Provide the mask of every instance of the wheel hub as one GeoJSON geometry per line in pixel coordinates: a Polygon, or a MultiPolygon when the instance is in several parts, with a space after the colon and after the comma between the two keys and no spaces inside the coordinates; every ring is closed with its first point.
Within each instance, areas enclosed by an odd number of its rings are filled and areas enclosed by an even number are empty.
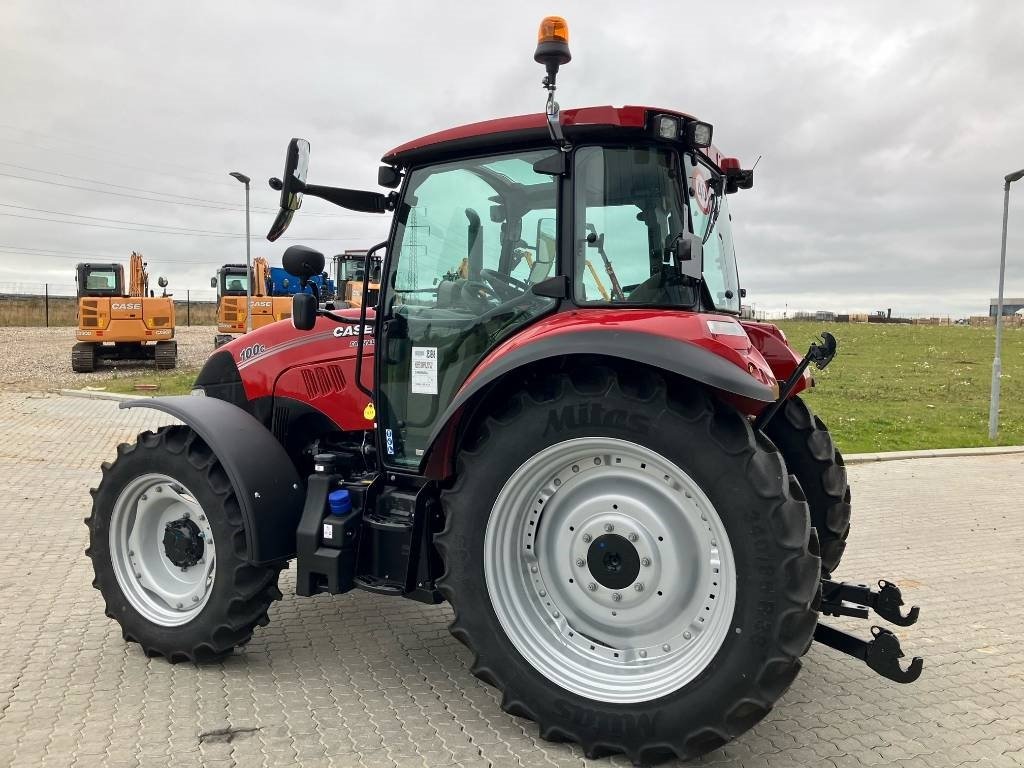
{"type": "Polygon", "coordinates": [[[629,540],[617,534],[605,534],[593,540],[588,551],[586,561],[591,574],[598,584],[610,589],[619,590],[630,586],[635,582],[641,567],[640,555],[629,540]]]}
{"type": "Polygon", "coordinates": [[[165,525],[163,540],[164,553],[170,562],[179,568],[186,569],[200,562],[204,553],[204,545],[203,536],[198,526],[189,518],[184,516],[165,525]]]}

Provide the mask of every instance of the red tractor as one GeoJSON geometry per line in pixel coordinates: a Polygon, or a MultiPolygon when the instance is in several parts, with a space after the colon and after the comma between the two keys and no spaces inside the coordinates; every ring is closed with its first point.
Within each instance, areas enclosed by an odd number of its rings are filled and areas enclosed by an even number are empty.
{"type": "MultiPolygon", "coordinates": [[[[503,709],[538,722],[542,737],[579,742],[588,756],[623,752],[636,762],[693,757],[719,747],[756,724],[791,684],[813,639],[853,655],[889,679],[909,683],[922,672],[919,658],[904,669],[897,636],[877,626],[868,641],[820,623],[822,615],[867,617],[870,610],[896,625],[914,623],[917,608],[904,615],[898,588],[832,582],[849,530],[850,498],[843,461],[823,424],[797,395],[810,381],[809,364],[828,365],[837,348],[827,333],[802,359],[771,324],[743,321],[727,196],[752,185],[753,173],[712,146],[712,126],[680,111],[634,106],[560,110],[554,99],[556,72],[570,59],[564,20],[548,17],[534,58],[546,66],[546,112],[456,127],[409,142],[385,154],[378,181],[386,193],[307,184],[308,142],[292,139],[281,181],[281,211],[267,238],[279,238],[307,194],[352,210],[394,215],[388,240],[367,252],[363,277],[386,248],[377,307],[326,312],[309,293],[295,295],[293,317],[234,340],[211,355],[191,394],[123,404],[162,410],[183,423],[142,434],[105,467],[88,522],[96,584],[127,639],[173,662],[217,660],[248,641],[276,598],[279,572],[295,559],[298,595],[362,591],[454,606],[452,633],[474,651],[473,673],[502,692],[503,709]]],[[[323,271],[323,255],[295,245],[284,254],[285,267],[305,281],[323,271]]]]}

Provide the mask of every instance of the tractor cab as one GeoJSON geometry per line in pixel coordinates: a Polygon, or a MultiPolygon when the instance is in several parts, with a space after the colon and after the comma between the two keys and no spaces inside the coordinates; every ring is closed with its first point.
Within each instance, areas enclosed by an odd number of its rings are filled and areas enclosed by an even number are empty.
{"type": "MultiPolygon", "coordinates": [[[[753,175],[712,147],[712,126],[680,111],[648,107],[590,107],[560,112],[553,100],[554,74],[549,67],[547,112],[462,126],[408,142],[384,154],[379,182],[401,189],[385,194],[305,184],[310,148],[305,140],[292,139],[283,181],[271,180],[282,193],[281,212],[268,238],[279,237],[306,193],[354,210],[394,214],[377,317],[376,407],[383,463],[409,471],[421,471],[474,372],[506,342],[550,315],[592,318],[597,327],[658,317],[669,323],[696,315],[721,317],[722,331],[746,338],[738,323],[741,297],[726,195],[751,185],[753,175]]],[[[775,379],[761,360],[737,359],[754,400],[771,400],[775,379]]]]}
{"type": "Polygon", "coordinates": [[[77,265],[76,273],[77,291],[77,297],[118,297],[123,295],[124,281],[123,265],[115,263],[98,264],[94,263],[82,263],[77,265]]]}
{"type": "Polygon", "coordinates": [[[333,257],[338,300],[348,307],[359,307],[365,302],[370,307],[376,306],[380,288],[382,264],[381,256],[375,256],[370,259],[369,272],[366,271],[366,250],[347,250],[333,257]],[[363,288],[364,278],[367,284],[367,290],[364,302],[363,288]]]}

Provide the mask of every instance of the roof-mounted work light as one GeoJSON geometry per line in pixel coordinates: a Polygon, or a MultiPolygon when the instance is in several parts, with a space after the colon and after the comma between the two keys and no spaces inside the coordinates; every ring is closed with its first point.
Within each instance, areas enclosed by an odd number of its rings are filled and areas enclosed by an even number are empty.
{"type": "Polygon", "coordinates": [[[696,148],[706,148],[711,146],[712,140],[713,128],[711,124],[694,121],[686,123],[684,140],[690,146],[696,148]]]}

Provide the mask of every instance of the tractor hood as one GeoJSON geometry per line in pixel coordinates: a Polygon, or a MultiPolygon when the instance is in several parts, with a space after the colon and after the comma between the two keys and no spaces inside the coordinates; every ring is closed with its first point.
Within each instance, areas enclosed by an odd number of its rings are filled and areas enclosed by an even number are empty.
{"type": "MultiPolygon", "coordinates": [[[[289,320],[279,321],[238,337],[211,354],[196,380],[194,393],[226,400],[248,411],[265,423],[269,423],[276,399],[292,400],[312,406],[326,415],[342,430],[372,428],[372,421],[362,418],[367,402],[355,385],[355,361],[359,343],[359,323],[343,325],[319,316],[311,331],[297,331],[289,320]]],[[[373,375],[373,311],[368,311],[364,337],[363,380],[371,383],[373,375]]],[[[335,313],[358,321],[359,310],[341,310],[335,313]]]]}

